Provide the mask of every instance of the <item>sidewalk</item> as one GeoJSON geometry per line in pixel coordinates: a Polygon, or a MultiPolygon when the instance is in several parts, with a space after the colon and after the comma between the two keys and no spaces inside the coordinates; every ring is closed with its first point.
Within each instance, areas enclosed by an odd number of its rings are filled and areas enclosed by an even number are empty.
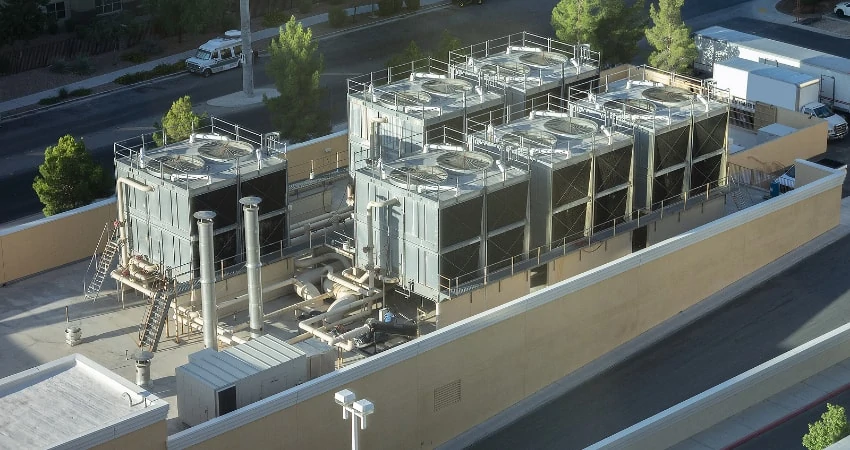
{"type": "MultiPolygon", "coordinates": [[[[54,96],[57,90],[64,87],[68,91],[85,88],[89,89],[111,83],[120,76],[132,73],[150,70],[161,64],[172,64],[186,59],[195,54],[195,49],[185,52],[168,56],[90,78],[63,86],[57,86],[51,89],[10,100],[0,103],[0,115],[6,112],[38,104],[41,99],[54,96]]],[[[421,0],[420,10],[390,17],[365,25],[357,25],[340,29],[322,36],[316,36],[317,40],[337,35],[339,33],[400,19],[410,15],[420,13],[423,9],[448,4],[448,0],[421,0]]],[[[252,33],[252,42],[269,39],[278,36],[280,28],[266,28],[252,33]]],[[[328,13],[324,13],[304,18],[299,21],[305,27],[328,22],[328,13]]],[[[359,14],[367,13],[371,10],[369,5],[361,5],[357,7],[359,14]]],[[[353,14],[354,8],[345,9],[349,15],[353,14]]],[[[118,90],[132,88],[132,85],[115,89],[118,90]]],[[[91,97],[81,97],[80,100],[91,97]]],[[[147,80],[146,83],[156,80],[147,80]]],[[[172,77],[176,75],[168,75],[172,77]]]]}

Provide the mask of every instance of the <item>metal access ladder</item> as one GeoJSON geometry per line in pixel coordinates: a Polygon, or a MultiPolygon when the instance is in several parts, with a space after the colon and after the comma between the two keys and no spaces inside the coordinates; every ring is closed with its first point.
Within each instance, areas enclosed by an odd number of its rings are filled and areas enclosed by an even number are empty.
{"type": "Polygon", "coordinates": [[[152,352],[156,351],[160,338],[167,320],[167,315],[171,300],[170,296],[159,292],[151,301],[147,309],[144,320],[140,325],[138,340],[139,348],[152,352]]]}
{"type": "Polygon", "coordinates": [[[97,249],[99,249],[105,236],[109,236],[103,251],[99,258],[96,251],[92,258],[92,262],[96,261],[95,272],[87,286],[86,284],[84,293],[85,299],[93,301],[97,299],[101,290],[103,283],[107,277],[120,247],[119,234],[119,227],[115,226],[111,233],[109,229],[110,225],[108,222],[105,226],[98,244],[97,249]]]}
{"type": "Polygon", "coordinates": [[[739,184],[736,189],[732,190],[732,198],[734,203],[739,211],[744,209],[752,205],[751,199],[748,194],[743,191],[747,188],[739,184]]]}

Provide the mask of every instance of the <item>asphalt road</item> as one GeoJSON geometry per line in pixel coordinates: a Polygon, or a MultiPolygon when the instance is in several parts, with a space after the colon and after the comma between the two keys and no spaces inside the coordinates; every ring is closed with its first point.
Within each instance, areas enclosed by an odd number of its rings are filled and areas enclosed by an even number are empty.
{"type": "MultiPolygon", "coordinates": [[[[41,206],[31,187],[37,166],[43,161],[43,150],[66,134],[82,137],[99,162],[112,166],[112,142],[152,131],[152,126],[178,97],[189,94],[195,104],[214,115],[260,132],[271,131],[271,121],[265,107],[261,106],[236,111],[202,105],[207,100],[241,90],[241,71],[227,71],[207,79],[188,75],[49,110],[43,113],[4,123],[0,131],[0,190],[5,198],[0,211],[0,223],[39,212],[41,206]]],[[[449,6],[411,17],[321,40],[318,48],[325,58],[325,72],[321,82],[327,93],[322,106],[330,113],[333,123],[344,123],[346,119],[346,79],[351,76],[382,69],[390,55],[401,52],[413,39],[425,50],[434,48],[442,31],[447,30],[468,45],[524,30],[541,35],[551,35],[550,12],[558,0],[488,0],[486,7],[463,7],[449,6]]],[[[255,87],[263,87],[272,84],[264,70],[265,60],[261,59],[260,67],[255,70],[255,87]]]]}
{"type": "MultiPolygon", "coordinates": [[[[476,445],[472,449],[506,449],[525,448],[566,450],[583,448],[758,365],[845,323],[850,312],[850,280],[846,275],[850,237],[842,239],[652,347],[535,411],[476,445]]],[[[754,448],[799,448],[799,435],[790,445],[749,447],[754,448]]]]}

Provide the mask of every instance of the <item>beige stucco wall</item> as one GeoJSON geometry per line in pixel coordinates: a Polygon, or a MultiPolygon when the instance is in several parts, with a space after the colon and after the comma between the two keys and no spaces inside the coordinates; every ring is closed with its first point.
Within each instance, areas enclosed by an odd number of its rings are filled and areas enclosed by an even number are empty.
{"type": "Polygon", "coordinates": [[[91,448],[91,450],[141,450],[166,449],[165,443],[167,435],[167,425],[165,420],[150,425],[146,427],[129,433],[112,440],[106,443],[91,448]]]}
{"type": "Polygon", "coordinates": [[[719,197],[702,203],[697,207],[692,207],[686,210],[675,212],[666,216],[662,219],[647,225],[647,245],[653,245],[674,236],[723,217],[726,213],[726,197],[719,197]]]}
{"type": "MultiPolygon", "coordinates": [[[[728,162],[767,173],[775,172],[793,164],[796,158],[807,159],[825,152],[827,143],[827,125],[825,121],[820,120],[815,123],[807,122],[808,127],[800,129],[796,132],[779,139],[775,139],[729,155],[728,162]]],[[[789,122],[793,115],[807,117],[792,111],[782,110],[789,113],[789,122]]]]}
{"type": "Polygon", "coordinates": [[[319,174],[348,166],[348,135],[345,131],[311,140],[307,142],[290,146],[286,154],[286,158],[288,162],[288,177],[290,182],[308,179],[312,168],[315,174],[319,174]]]}
{"type": "Polygon", "coordinates": [[[91,205],[82,212],[71,211],[0,232],[0,284],[45,271],[92,256],[105,224],[115,219],[116,212],[114,200],[91,205]]]}
{"type": "MultiPolygon", "coordinates": [[[[838,224],[839,218],[840,187],[834,188],[727,230],[717,232],[696,243],[653,259],[640,259],[649,249],[569,280],[547,292],[565,292],[561,297],[536,307],[522,299],[505,306],[526,305],[528,309],[517,308],[511,317],[497,319],[500,308],[444,331],[445,335],[475,323],[482,327],[418,354],[416,342],[395,351],[411,353],[409,359],[357,376],[337,374],[301,389],[304,396],[287,408],[203,442],[194,448],[229,449],[238,446],[273,446],[279,448],[346,448],[349,444],[350,423],[343,421],[331,396],[341,385],[376,403],[376,411],[360,438],[363,448],[386,449],[434,447],[575,370],[838,224]],[[434,412],[435,389],[457,380],[461,383],[460,402],[434,412]],[[624,271],[610,270],[616,267],[632,268],[624,271]]],[[[512,278],[519,290],[525,285],[521,273],[512,278]]],[[[465,301],[475,305],[475,296],[468,296],[465,301]]],[[[673,245],[674,239],[660,245],[673,245]]]]}

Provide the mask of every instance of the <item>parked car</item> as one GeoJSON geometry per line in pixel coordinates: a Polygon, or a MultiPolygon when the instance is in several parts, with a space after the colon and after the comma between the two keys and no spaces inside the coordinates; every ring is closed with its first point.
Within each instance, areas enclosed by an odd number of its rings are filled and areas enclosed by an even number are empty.
{"type": "Polygon", "coordinates": [[[850,16],[850,2],[842,2],[835,5],[834,12],[837,16],[842,17],[850,16]]]}

